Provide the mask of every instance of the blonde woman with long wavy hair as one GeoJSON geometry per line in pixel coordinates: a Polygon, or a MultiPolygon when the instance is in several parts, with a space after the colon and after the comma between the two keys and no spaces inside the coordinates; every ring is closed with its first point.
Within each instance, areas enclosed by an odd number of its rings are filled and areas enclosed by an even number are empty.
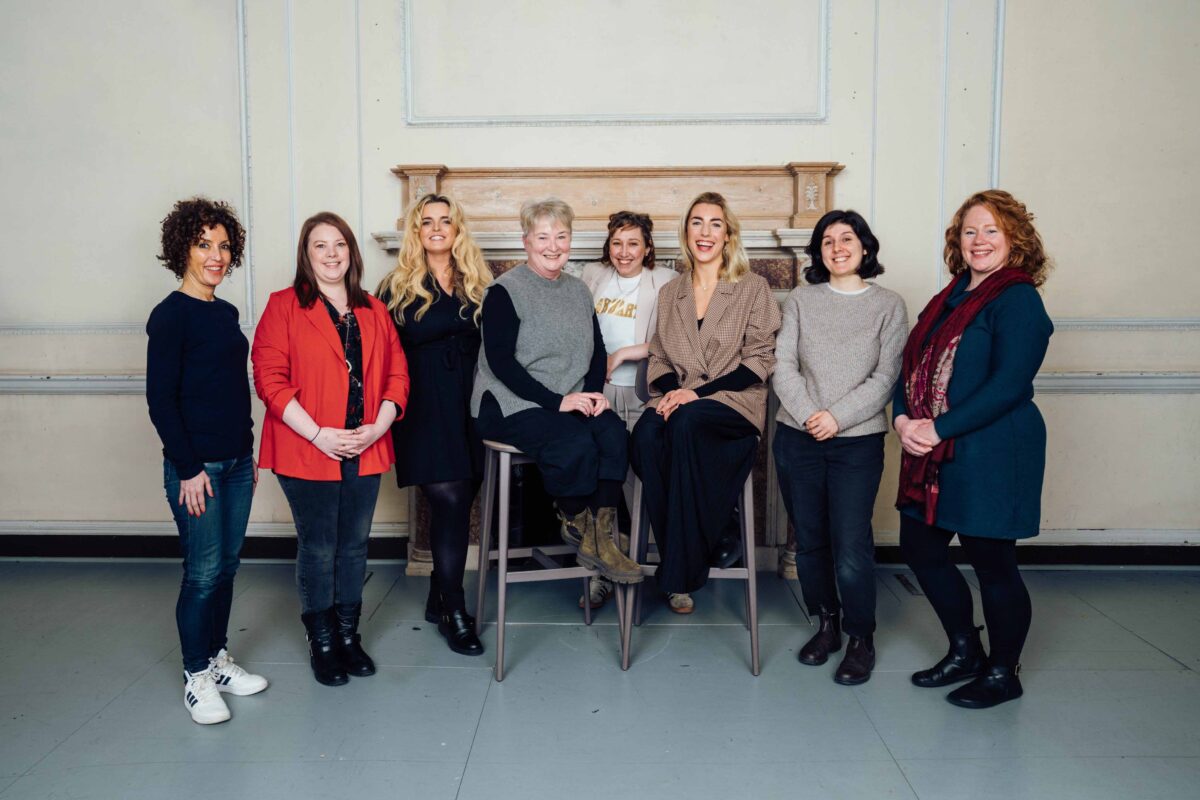
{"type": "Polygon", "coordinates": [[[482,469],[482,444],[471,425],[469,403],[481,341],[479,322],[483,293],[493,277],[469,231],[463,210],[452,198],[429,193],[415,202],[406,215],[403,240],[396,268],[380,283],[378,294],[390,311],[409,362],[412,389],[407,413],[391,428],[397,457],[396,474],[398,487],[419,486],[430,506],[430,538],[434,569],[425,613],[454,652],[466,655],[481,655],[484,649],[474,632],[474,620],[467,614],[463,584],[468,545],[470,510],[482,469]]]}
{"type": "Polygon", "coordinates": [[[752,467],[757,445],[766,423],[767,381],[775,367],[775,335],[781,324],[780,309],[765,278],[751,272],[740,237],[740,224],[722,195],[708,191],[694,198],[680,222],[680,277],[659,290],[656,330],[649,347],[647,377],[652,397],[632,431],[630,450],[632,468],[643,482],[643,497],[662,560],[656,574],[659,589],[667,593],[670,611],[689,614],[695,606],[691,595],[706,583],[710,566],[729,567],[743,557],[733,518],[737,495],[752,467]]]}

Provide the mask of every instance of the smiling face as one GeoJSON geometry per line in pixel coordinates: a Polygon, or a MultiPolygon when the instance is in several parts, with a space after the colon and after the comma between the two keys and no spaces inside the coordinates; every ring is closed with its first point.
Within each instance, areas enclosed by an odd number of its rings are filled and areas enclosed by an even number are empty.
{"type": "Polygon", "coordinates": [[[865,254],[863,244],[851,226],[845,223],[834,223],[826,228],[821,239],[821,261],[833,278],[845,277],[857,273],[862,264],[865,254]]]}
{"type": "Polygon", "coordinates": [[[232,257],[231,245],[224,225],[219,224],[213,227],[202,227],[198,240],[189,247],[187,264],[183,280],[186,287],[195,289],[205,294],[210,294],[223,280],[229,270],[232,257]]]}
{"type": "Polygon", "coordinates": [[[458,232],[451,216],[450,208],[447,204],[438,202],[430,202],[422,209],[420,223],[420,238],[422,246],[427,256],[433,254],[442,254],[450,252],[455,242],[458,232]]]}
{"type": "Polygon", "coordinates": [[[552,280],[556,279],[567,262],[571,247],[572,231],[556,219],[548,217],[542,217],[537,219],[522,239],[530,268],[539,276],[552,280]]]}
{"type": "Polygon", "coordinates": [[[647,250],[647,246],[641,229],[635,226],[630,226],[614,231],[609,240],[609,258],[613,266],[621,277],[627,278],[636,276],[642,272],[647,250]]]}
{"type": "Polygon", "coordinates": [[[969,209],[964,217],[959,239],[963,260],[971,274],[969,288],[974,288],[991,274],[1007,265],[1011,249],[1008,238],[996,221],[992,213],[986,206],[976,205],[969,209]]]}
{"type": "Polygon", "coordinates": [[[344,286],[344,278],[350,266],[350,252],[348,243],[337,228],[327,223],[322,223],[314,227],[309,235],[306,247],[307,255],[319,288],[326,293],[344,286]]]}
{"type": "Polygon", "coordinates": [[[715,264],[719,267],[723,260],[724,247],[729,238],[725,216],[720,206],[708,203],[696,203],[689,212],[687,226],[687,244],[695,264],[699,266],[707,266],[715,264]]]}

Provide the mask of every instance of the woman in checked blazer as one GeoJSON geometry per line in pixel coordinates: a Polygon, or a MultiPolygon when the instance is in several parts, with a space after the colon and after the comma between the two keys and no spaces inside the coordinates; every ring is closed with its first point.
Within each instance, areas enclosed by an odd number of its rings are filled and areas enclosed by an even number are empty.
{"type": "Polygon", "coordinates": [[[721,194],[706,192],[696,197],[681,220],[681,277],[659,290],[657,330],[650,344],[647,378],[652,397],[633,431],[630,462],[642,481],[646,508],[662,559],[656,575],[660,589],[668,593],[671,611],[684,614],[694,610],[691,594],[706,583],[709,566],[730,566],[741,557],[740,541],[730,523],[738,495],[753,463],[757,442],[766,422],[767,381],[775,366],[775,338],[782,316],[766,280],[750,272],[749,261],[740,240],[740,225],[721,194]]]}

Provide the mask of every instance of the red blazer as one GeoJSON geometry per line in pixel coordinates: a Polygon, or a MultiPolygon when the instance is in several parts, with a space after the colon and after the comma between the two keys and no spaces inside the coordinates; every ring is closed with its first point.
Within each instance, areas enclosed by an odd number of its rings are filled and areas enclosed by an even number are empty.
{"type": "MultiPolygon", "coordinates": [[[[257,326],[251,353],[255,390],[266,407],[258,464],[285,476],[313,480],[341,480],[340,465],[283,423],[282,412],[293,396],[320,426],[344,428],[349,382],[343,344],[323,303],[318,301],[307,309],[301,308],[292,287],[272,294],[257,326]]],[[[398,419],[403,415],[409,393],[407,361],[390,316],[382,302],[370,296],[370,307],[354,309],[362,340],[364,395],[364,424],[374,423],[382,400],[392,400],[398,407],[398,419]]],[[[395,461],[392,437],[386,433],[359,456],[361,476],[385,472],[395,461]]]]}

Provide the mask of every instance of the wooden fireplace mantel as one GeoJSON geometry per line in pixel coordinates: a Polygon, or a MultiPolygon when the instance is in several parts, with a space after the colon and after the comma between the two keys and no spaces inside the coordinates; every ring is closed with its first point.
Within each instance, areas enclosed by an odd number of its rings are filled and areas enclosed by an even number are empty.
{"type": "Polygon", "coordinates": [[[451,168],[444,165],[398,165],[391,170],[401,182],[399,215],[395,230],[373,234],[383,248],[394,251],[399,248],[403,216],[412,201],[429,192],[448,194],[461,203],[484,252],[495,259],[520,248],[519,209],[526,200],[555,196],[571,205],[577,216],[575,249],[599,249],[610,213],[624,209],[650,214],[655,223],[656,247],[665,255],[679,246],[676,235],[679,219],[689,201],[702,191],[717,191],[724,195],[741,221],[748,250],[790,250],[807,243],[807,234],[820,216],[833,207],[833,178],[844,166],[834,162],[793,162],[780,166],[617,167],[525,168],[451,168]]]}

